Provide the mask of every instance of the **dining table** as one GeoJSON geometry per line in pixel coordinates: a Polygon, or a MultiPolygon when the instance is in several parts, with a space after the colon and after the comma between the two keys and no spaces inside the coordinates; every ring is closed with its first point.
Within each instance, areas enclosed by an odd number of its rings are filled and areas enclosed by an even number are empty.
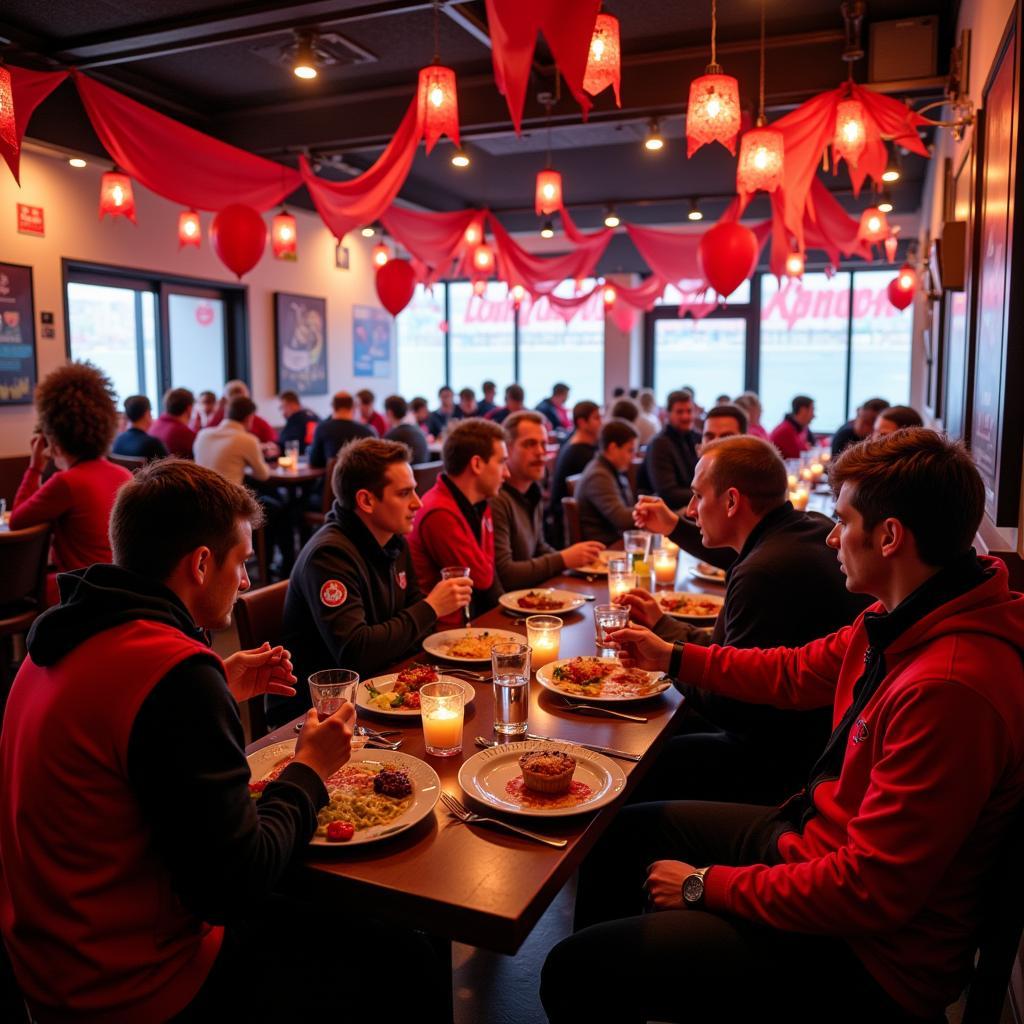
{"type": "Polygon", "coordinates": [[[320,480],[325,476],[327,469],[312,467],[307,462],[299,462],[295,467],[288,468],[277,465],[270,466],[270,476],[262,483],[292,488],[310,484],[320,480]]]}

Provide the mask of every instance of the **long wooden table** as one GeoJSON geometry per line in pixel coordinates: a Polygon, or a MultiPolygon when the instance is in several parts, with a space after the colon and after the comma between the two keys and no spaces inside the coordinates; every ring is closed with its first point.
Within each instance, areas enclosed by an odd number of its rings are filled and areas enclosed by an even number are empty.
{"type": "MultiPolygon", "coordinates": [[[[627,776],[627,790],[616,802],[597,812],[555,819],[531,818],[523,823],[530,829],[570,840],[564,849],[552,849],[487,826],[468,826],[451,819],[439,801],[432,815],[410,830],[368,846],[310,851],[303,868],[289,882],[300,894],[426,930],[432,934],[503,953],[514,954],[546,908],[606,828],[672,732],[670,725],[683,700],[673,688],[651,699],[618,707],[648,717],[647,723],[633,723],[571,711],[535,681],[531,683],[529,730],[543,735],[610,746],[643,755],[641,763],[616,759],[627,776]]],[[[492,737],[493,713],[492,685],[475,684],[476,698],[466,711],[462,754],[447,759],[426,755],[420,723],[404,725],[403,720],[360,713],[360,721],[377,728],[401,728],[405,737],[401,751],[424,759],[438,772],[444,791],[468,803],[456,780],[461,763],[476,752],[475,736],[492,737]]],[[[595,654],[592,601],[563,619],[560,657],[595,654]]],[[[606,578],[560,575],[546,584],[594,596],[599,603],[608,599],[606,578]]],[[[480,616],[472,625],[525,633],[525,618],[512,617],[499,608],[480,616]]],[[[680,552],[679,588],[722,593],[721,586],[700,584],[685,575],[694,560],[680,552]]],[[[252,745],[250,750],[296,736],[292,722],[252,745]]]]}

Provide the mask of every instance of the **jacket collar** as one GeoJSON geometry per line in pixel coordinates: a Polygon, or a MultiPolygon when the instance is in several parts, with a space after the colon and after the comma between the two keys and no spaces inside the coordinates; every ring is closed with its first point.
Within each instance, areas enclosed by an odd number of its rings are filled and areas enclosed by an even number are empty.
{"type": "Polygon", "coordinates": [[[394,534],[383,547],[362,520],[355,512],[342,508],[337,498],[334,503],[326,518],[326,522],[334,526],[350,539],[358,551],[383,564],[390,563],[397,559],[404,547],[404,539],[394,534]]]}
{"type": "Polygon", "coordinates": [[[770,511],[754,526],[741,549],[734,565],[739,565],[761,541],[764,537],[772,532],[783,523],[789,521],[796,515],[796,511],[788,499],[780,506],[770,511]]]}

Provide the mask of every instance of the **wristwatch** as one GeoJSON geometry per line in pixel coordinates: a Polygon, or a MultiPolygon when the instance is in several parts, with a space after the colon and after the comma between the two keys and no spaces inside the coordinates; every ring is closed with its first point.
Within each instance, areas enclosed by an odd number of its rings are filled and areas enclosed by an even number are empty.
{"type": "Polygon", "coordinates": [[[697,870],[690,874],[683,880],[681,888],[684,905],[688,908],[698,908],[704,903],[705,887],[704,878],[709,868],[705,867],[697,870]]]}

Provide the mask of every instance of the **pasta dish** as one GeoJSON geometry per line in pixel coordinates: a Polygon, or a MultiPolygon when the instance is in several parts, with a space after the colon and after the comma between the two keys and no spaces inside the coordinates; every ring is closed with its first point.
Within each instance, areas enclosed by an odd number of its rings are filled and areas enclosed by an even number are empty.
{"type": "Polygon", "coordinates": [[[668,685],[661,676],[644,670],[623,668],[617,661],[592,657],[577,657],[555,667],[551,673],[552,679],[559,690],[570,695],[586,697],[642,697],[662,692],[668,685]]]}

